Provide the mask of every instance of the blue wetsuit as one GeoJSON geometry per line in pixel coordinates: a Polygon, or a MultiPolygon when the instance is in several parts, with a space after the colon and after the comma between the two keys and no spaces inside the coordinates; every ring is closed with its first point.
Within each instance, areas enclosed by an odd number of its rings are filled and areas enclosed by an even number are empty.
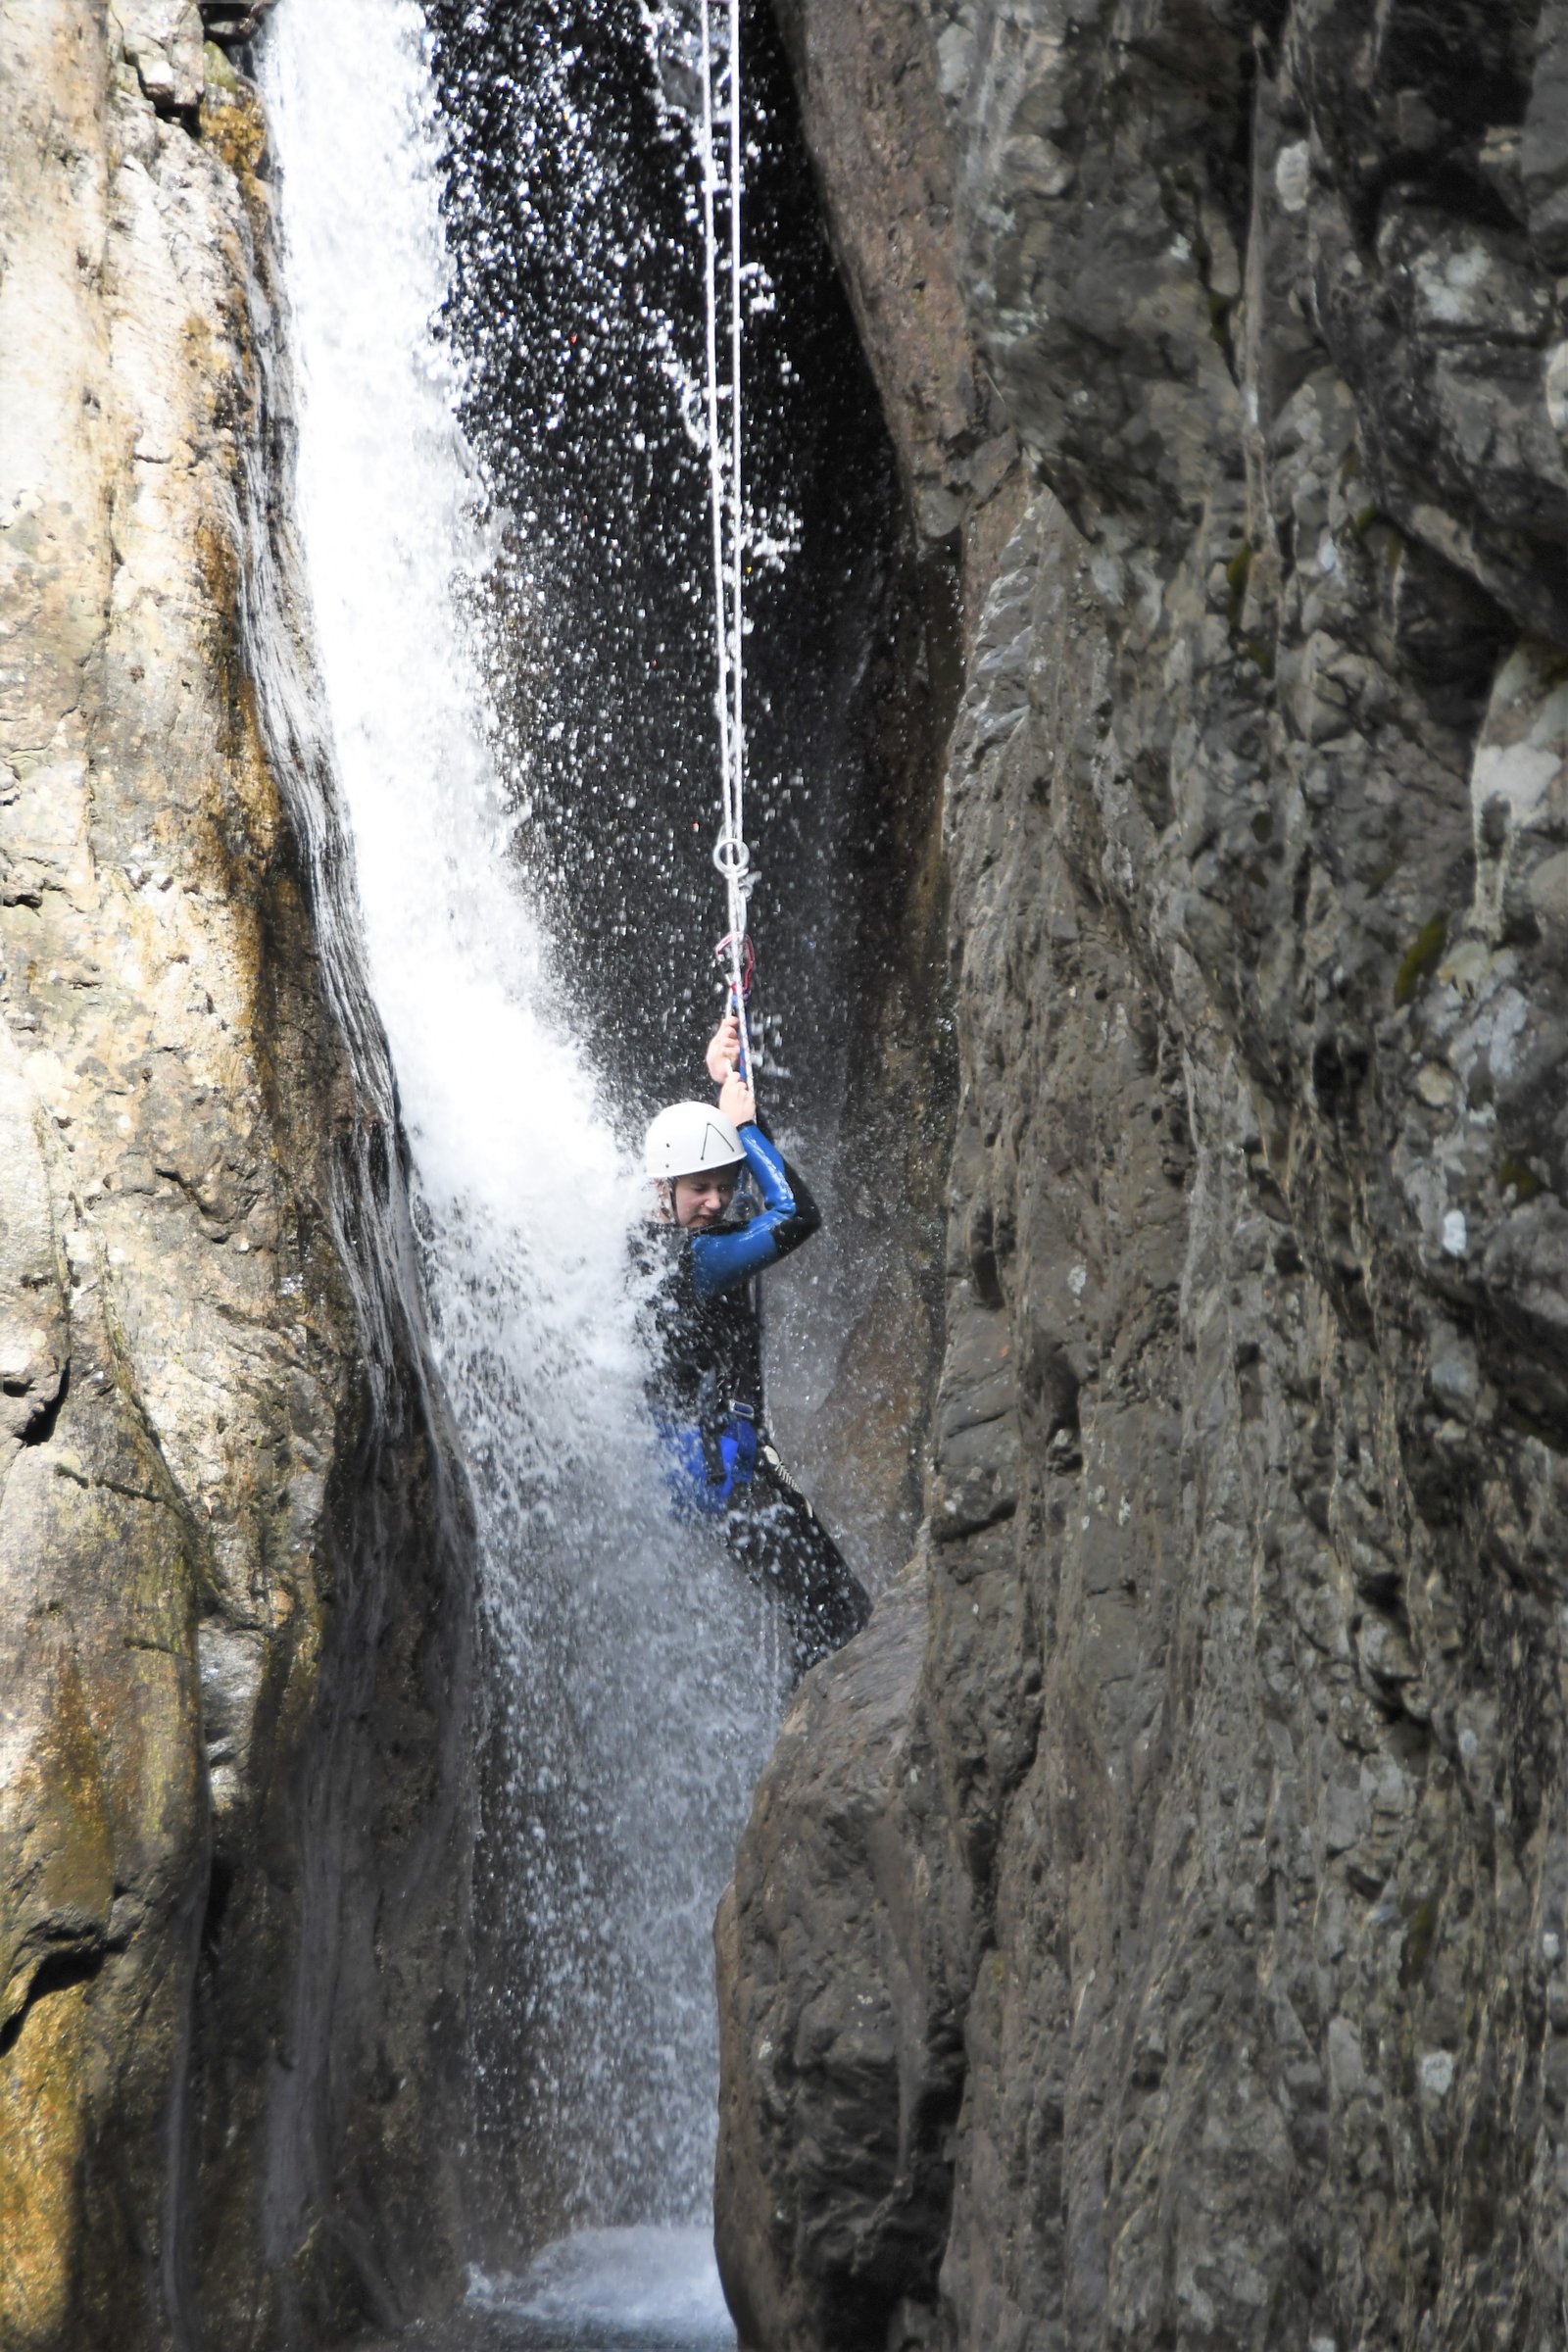
{"type": "Polygon", "coordinates": [[[772,1595],[788,1627],[793,1667],[798,1675],[834,1651],[865,1624],[870,1602],[808,1501],[790,1478],[762,1428],[760,1335],[752,1279],[817,1231],[821,1219],[806,1186],[757,1124],[739,1129],[745,1158],[761,1197],[761,1208],[721,1227],[698,1231],[662,1224],[649,1228],[650,1244],[668,1255],[655,1309],[657,1369],[652,1396],[677,1509],[721,1519],[729,1548],[756,1583],[772,1595]]]}
{"type": "Polygon", "coordinates": [[[820,1215],[802,1182],[759,1125],[750,1122],[738,1130],[749,1171],[758,1183],[762,1209],[740,1224],[690,1234],[693,1289],[700,1299],[710,1299],[738,1286],[798,1247],[820,1227],[820,1215]]]}
{"type": "Polygon", "coordinates": [[[735,1223],[700,1232],[662,1225],[652,1232],[673,1256],[658,1313],[662,1368],[655,1385],[655,1402],[676,1500],[684,1508],[719,1515],[755,1474],[761,1417],[760,1333],[750,1288],[753,1277],[797,1248],[819,1228],[820,1216],[806,1187],[759,1126],[750,1122],[738,1131],[748,1165],[761,1197],[761,1207],[735,1223]]]}

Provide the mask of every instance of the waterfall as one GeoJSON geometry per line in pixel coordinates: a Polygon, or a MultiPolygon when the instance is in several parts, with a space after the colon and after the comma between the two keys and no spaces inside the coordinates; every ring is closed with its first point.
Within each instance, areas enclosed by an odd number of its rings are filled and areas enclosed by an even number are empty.
{"type": "Polygon", "coordinates": [[[489,1905],[475,2047],[471,2168],[522,2252],[553,2234],[629,2225],[701,2225],[708,2215],[716,2080],[710,1928],[775,1706],[760,1610],[716,1546],[669,1525],[646,1421],[625,1245],[641,1201],[634,1157],[604,1106],[594,1036],[576,1032],[553,983],[549,931],[509,856],[508,798],[472,616],[487,573],[475,479],[456,420],[462,374],[438,324],[450,283],[440,214],[441,151],[423,17],[413,0],[281,0],[262,42],[262,71],[278,164],[292,355],[299,398],[298,513],[324,693],[355,858],[368,968],[396,1072],[438,1360],[464,1444],[478,1509],[490,1686],[484,1870],[489,1905]]]}

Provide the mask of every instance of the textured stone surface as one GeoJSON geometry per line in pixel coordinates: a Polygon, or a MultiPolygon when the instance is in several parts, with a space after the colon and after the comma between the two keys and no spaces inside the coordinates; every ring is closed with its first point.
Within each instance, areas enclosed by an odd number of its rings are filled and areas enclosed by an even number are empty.
{"type": "Polygon", "coordinates": [[[848,1686],[835,1669],[812,1678],[761,1783],[743,1864],[716,1924],[722,1975],[732,1995],[720,2018],[727,2077],[751,2069],[752,2103],[733,2106],[720,2162],[718,2257],[747,2341],[791,2341],[825,2325],[852,2326],[896,2295],[911,2266],[926,2266],[946,2201],[945,2140],[962,2079],[936,1921],[922,1919],[916,1878],[935,1774],[915,1698],[927,1619],[922,1579],[904,1576],[883,1596],[848,1686]],[[756,1958],[743,1971],[736,1939],[743,1926],[756,1958]],[[767,2159],[778,2148],[782,2175],[767,2159]]]}
{"type": "Polygon", "coordinates": [[[829,224],[867,356],[875,369],[918,533],[929,544],[957,537],[977,569],[986,566],[1016,517],[1019,490],[1016,438],[968,330],[952,234],[953,191],[927,12],[918,0],[873,0],[864,8],[832,11],[802,0],[781,0],[777,11],[792,57],[808,133],[826,194],[829,224]]]}
{"type": "Polygon", "coordinates": [[[397,1276],[402,1196],[382,1056],[339,931],[341,882],[282,511],[288,389],[277,363],[264,129],[254,95],[174,0],[20,0],[1,14],[0,552],[0,2339],[10,2348],[316,2342],[364,2315],[395,2319],[454,2258],[447,2128],[465,1898],[452,1742],[466,1689],[467,1606],[462,1532],[397,1276]]]}
{"type": "MultiPolygon", "coordinates": [[[[774,2347],[1494,2346],[1546,2352],[1568,2326],[1568,1725],[1565,1721],[1564,950],[1568,943],[1563,470],[1561,12],[1554,7],[1073,7],[931,4],[924,15],[954,206],[945,249],[981,355],[1041,485],[987,582],[947,780],[961,1095],[950,1207],[948,1341],[921,1547],[899,1606],[804,1691],[749,1830],[719,1938],[725,2055],[719,2245],[747,2342],[774,2347]]],[[[855,104],[803,88],[841,250],[880,274],[859,198],[885,141],[931,107],[911,33],[895,79],[864,59],[855,104]]],[[[916,368],[867,339],[896,426],[916,368]]],[[[839,12],[805,6],[806,41],[833,54],[839,12]]]]}

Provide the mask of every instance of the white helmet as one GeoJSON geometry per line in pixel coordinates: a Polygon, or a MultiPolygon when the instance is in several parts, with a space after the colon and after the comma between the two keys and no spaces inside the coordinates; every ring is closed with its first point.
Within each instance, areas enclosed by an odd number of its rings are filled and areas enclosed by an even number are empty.
{"type": "Polygon", "coordinates": [[[646,1174],[650,1180],[665,1180],[731,1167],[746,1159],[736,1127],[712,1105],[683,1101],[661,1110],[648,1129],[645,1150],[646,1174]]]}

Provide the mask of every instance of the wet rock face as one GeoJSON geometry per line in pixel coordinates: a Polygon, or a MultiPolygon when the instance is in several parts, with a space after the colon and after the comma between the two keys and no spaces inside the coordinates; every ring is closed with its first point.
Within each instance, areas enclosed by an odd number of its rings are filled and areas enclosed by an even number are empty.
{"type": "Polygon", "coordinates": [[[1016,517],[1017,439],[968,328],[952,232],[953,185],[940,92],[931,69],[930,27],[922,0],[874,0],[860,9],[832,11],[802,0],[780,0],[776,10],[792,60],[809,139],[827,190],[829,229],[865,350],[877,374],[916,530],[927,544],[982,538],[989,554],[1016,517]]]}
{"type": "MultiPolygon", "coordinates": [[[[828,205],[851,213],[887,129],[938,94],[946,205],[926,218],[1035,480],[1027,514],[967,592],[982,612],[947,782],[962,1095],[950,1199],[948,1334],[921,1549],[901,1607],[807,1686],[748,1831],[719,1942],[725,2047],[720,2252],[747,2341],[763,2346],[1544,2346],[1561,2341],[1568,2280],[1568,1725],[1565,1721],[1564,949],[1568,949],[1568,616],[1562,609],[1563,12],[1551,6],[1144,10],[1137,25],[1059,6],[937,6],[907,11],[896,82],[864,52],[855,95],[806,107],[828,205]]],[[[796,55],[831,55],[838,13],[807,3],[796,55]]],[[[895,413],[908,379],[868,342],[895,413]]],[[[865,220],[845,219],[840,249],[873,255],[865,220]]]]}
{"type": "Polygon", "coordinates": [[[463,1705],[467,1629],[461,1529],[394,1268],[401,1197],[376,1042],[344,954],[325,966],[334,838],[318,747],[302,738],[312,696],[281,492],[288,432],[261,113],[191,5],[24,0],[3,16],[0,581],[6,627],[0,720],[0,2341],[22,2349],[321,2341],[368,2312],[393,2318],[453,2256],[443,2116],[461,1969],[462,1869],[451,1739],[463,1705]]]}

